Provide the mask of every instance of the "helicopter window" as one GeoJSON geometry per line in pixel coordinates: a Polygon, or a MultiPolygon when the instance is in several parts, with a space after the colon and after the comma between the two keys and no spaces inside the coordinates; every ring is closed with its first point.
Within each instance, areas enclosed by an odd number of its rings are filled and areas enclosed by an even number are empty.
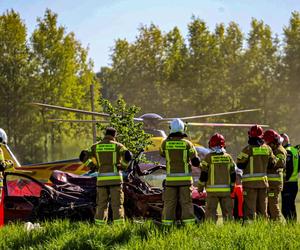
{"type": "Polygon", "coordinates": [[[211,151],[207,148],[199,146],[195,146],[196,152],[197,150],[198,156],[199,156],[201,160],[205,158],[205,156],[211,151]]]}
{"type": "Polygon", "coordinates": [[[161,137],[165,138],[167,137],[165,132],[163,130],[149,129],[144,129],[145,132],[152,135],[154,137],[161,137]]]}
{"type": "Polygon", "coordinates": [[[164,165],[166,164],[166,160],[161,155],[160,157],[159,151],[150,151],[148,152],[144,152],[145,155],[147,160],[151,162],[159,163],[160,164],[164,165]]]}
{"type": "Polygon", "coordinates": [[[166,177],[166,171],[161,169],[159,169],[151,174],[140,177],[141,178],[148,183],[151,187],[155,187],[162,188],[163,181],[166,177]]]}

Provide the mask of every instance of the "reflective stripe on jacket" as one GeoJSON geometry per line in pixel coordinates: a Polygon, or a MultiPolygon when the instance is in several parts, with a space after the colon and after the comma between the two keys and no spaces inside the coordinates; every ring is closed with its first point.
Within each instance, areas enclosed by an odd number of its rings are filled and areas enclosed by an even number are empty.
{"type": "Polygon", "coordinates": [[[293,147],[290,146],[285,149],[288,150],[292,153],[293,165],[293,170],[292,174],[288,180],[285,181],[290,182],[298,182],[299,164],[299,154],[298,150],[294,147],[293,147]]]}

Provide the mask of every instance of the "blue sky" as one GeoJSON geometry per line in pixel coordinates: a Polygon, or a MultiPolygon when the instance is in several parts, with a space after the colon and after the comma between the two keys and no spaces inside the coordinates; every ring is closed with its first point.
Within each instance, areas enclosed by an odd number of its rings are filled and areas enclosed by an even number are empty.
{"type": "Polygon", "coordinates": [[[49,8],[58,14],[60,24],[66,27],[68,31],[73,31],[78,39],[85,47],[89,46],[89,55],[94,62],[96,72],[102,66],[106,66],[110,64],[110,54],[115,40],[119,38],[125,38],[130,41],[134,40],[137,34],[137,28],[142,24],[148,24],[153,23],[159,26],[162,30],[167,32],[175,26],[179,27],[185,37],[187,34],[187,25],[191,20],[191,16],[194,15],[201,18],[209,25],[210,29],[214,29],[215,25],[222,22],[226,24],[232,21],[238,22],[243,32],[247,34],[249,30],[250,22],[252,17],[263,20],[270,25],[273,31],[281,36],[283,26],[287,25],[292,11],[300,11],[300,0],[84,0],[0,0],[0,7],[1,13],[8,9],[13,9],[19,12],[27,27],[29,35],[36,26],[36,18],[43,16],[46,8],[49,8]]]}

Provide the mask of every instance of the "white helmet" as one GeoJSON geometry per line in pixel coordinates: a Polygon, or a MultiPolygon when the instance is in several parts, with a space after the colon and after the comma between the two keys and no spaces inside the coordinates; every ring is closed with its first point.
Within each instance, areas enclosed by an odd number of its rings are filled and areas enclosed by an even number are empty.
{"type": "Polygon", "coordinates": [[[1,128],[0,129],[0,143],[8,144],[7,143],[7,135],[5,131],[1,128]]]}
{"type": "Polygon", "coordinates": [[[180,119],[176,118],[171,122],[170,127],[170,133],[182,132],[183,133],[185,129],[185,125],[183,121],[180,119]]]}
{"type": "Polygon", "coordinates": [[[283,146],[286,146],[291,143],[290,142],[289,136],[285,133],[283,133],[281,134],[280,135],[282,139],[282,141],[281,142],[283,146]]]}

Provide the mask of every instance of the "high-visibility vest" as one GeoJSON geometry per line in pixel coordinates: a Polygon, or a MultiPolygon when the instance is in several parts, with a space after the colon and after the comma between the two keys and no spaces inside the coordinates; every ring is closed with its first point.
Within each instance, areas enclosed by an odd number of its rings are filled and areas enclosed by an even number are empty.
{"type": "MultiPolygon", "coordinates": [[[[251,149],[252,151],[249,156],[247,154],[247,157],[249,157],[249,170],[247,167],[244,171],[244,173],[242,177],[243,182],[263,181],[265,181],[267,180],[267,176],[266,169],[267,171],[267,166],[265,167],[265,171],[261,172],[257,171],[256,167],[258,166],[254,165],[254,157],[268,157],[269,153],[270,155],[270,148],[264,145],[262,146],[256,147],[252,147],[251,149]]],[[[241,154],[246,154],[242,152],[241,154]]]]}
{"type": "Polygon", "coordinates": [[[97,181],[122,181],[122,176],[119,172],[117,166],[117,144],[109,143],[105,144],[97,144],[96,147],[96,157],[99,168],[99,173],[97,177],[97,181]],[[112,160],[112,171],[110,172],[104,172],[106,173],[101,172],[101,153],[107,153],[111,154],[112,160]]]}
{"type": "MultiPolygon", "coordinates": [[[[231,177],[230,179],[231,170],[234,170],[234,163],[230,155],[228,154],[222,154],[220,155],[211,155],[210,157],[209,172],[208,170],[209,176],[209,178],[207,183],[206,190],[208,192],[230,192],[231,190],[231,177]],[[222,167],[223,171],[223,174],[225,171],[225,173],[222,177],[222,183],[215,183],[216,175],[220,175],[220,171],[222,167]]],[[[201,162],[204,163],[205,161],[201,162]]]]}
{"type": "Polygon", "coordinates": [[[294,147],[293,147],[290,146],[285,149],[288,150],[292,153],[293,163],[293,170],[292,174],[289,179],[290,180],[286,180],[286,182],[298,182],[298,171],[299,155],[298,150],[294,147]]]}
{"type": "Polygon", "coordinates": [[[193,150],[193,148],[189,149],[188,146],[187,142],[183,140],[169,140],[171,141],[166,141],[165,151],[166,161],[166,173],[167,171],[166,181],[192,181],[192,175],[189,169],[188,156],[189,153],[188,150],[193,150]],[[172,150],[182,151],[182,159],[184,168],[184,172],[180,173],[172,173],[171,165],[170,152],[170,151],[174,151],[172,150]]]}

